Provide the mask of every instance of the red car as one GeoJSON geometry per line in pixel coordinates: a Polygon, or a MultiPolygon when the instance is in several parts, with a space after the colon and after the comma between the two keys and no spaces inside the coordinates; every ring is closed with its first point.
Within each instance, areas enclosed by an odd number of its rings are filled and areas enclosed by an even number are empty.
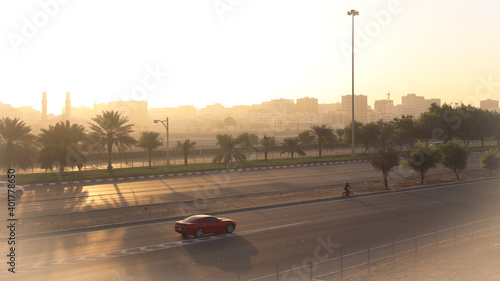
{"type": "Polygon", "coordinates": [[[207,215],[194,215],[183,220],[175,222],[175,231],[184,235],[193,235],[198,238],[202,236],[207,233],[218,233],[222,232],[231,233],[235,230],[236,224],[234,220],[227,219],[223,218],[218,218],[213,216],[207,215]]]}

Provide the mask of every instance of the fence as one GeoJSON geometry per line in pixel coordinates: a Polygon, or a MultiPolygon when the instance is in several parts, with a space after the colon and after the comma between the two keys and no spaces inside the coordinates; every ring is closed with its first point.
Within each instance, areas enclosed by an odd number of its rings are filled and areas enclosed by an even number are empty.
{"type": "Polygon", "coordinates": [[[316,256],[297,255],[275,263],[260,264],[252,266],[253,272],[245,272],[231,273],[221,272],[199,279],[199,281],[231,280],[236,281],[256,281],[329,280],[346,280],[351,277],[357,280],[395,280],[411,271],[418,273],[430,264],[437,267],[442,259],[451,260],[477,250],[479,237],[488,245],[492,245],[492,239],[499,240],[498,234],[493,230],[500,227],[500,216],[492,218],[469,222],[440,229],[438,225],[430,226],[435,230],[423,232],[416,231],[398,235],[391,235],[377,245],[369,242],[351,246],[351,252],[346,248],[338,247],[336,256],[319,261],[316,256]]]}
{"type": "MultiPolygon", "coordinates": [[[[148,155],[146,151],[137,151],[133,152],[126,152],[119,154],[115,154],[112,163],[113,167],[118,168],[122,168],[145,167],[149,165],[148,155]]],[[[204,153],[204,151],[216,151],[216,148],[209,148],[205,149],[193,149],[187,159],[189,164],[204,163],[211,163],[216,153],[204,153]]],[[[107,159],[104,158],[100,159],[89,159],[82,168],[82,170],[98,170],[107,168],[107,159]]],[[[323,156],[351,154],[351,147],[337,147],[335,148],[325,148],[321,151],[323,156]]],[[[159,166],[166,165],[166,155],[165,151],[152,151],[152,166],[159,166]]],[[[171,151],[170,160],[170,165],[184,165],[184,158],[179,151],[171,151]]],[[[22,169],[17,172],[21,174],[38,173],[48,173],[57,172],[57,168],[53,171],[41,169],[39,165],[35,165],[32,169],[22,169]]],[[[244,153],[248,160],[264,160],[265,156],[263,151],[253,151],[244,153]]],[[[268,159],[290,158],[289,154],[281,154],[279,150],[273,150],[268,152],[268,159]]],[[[318,157],[319,153],[318,149],[305,149],[306,155],[312,157],[318,157]]],[[[477,147],[482,145],[480,141],[473,141],[468,145],[477,147]]],[[[497,141],[485,141],[485,146],[495,146],[497,141]]],[[[355,154],[364,153],[365,149],[361,147],[356,147],[355,154]]],[[[376,152],[375,148],[369,148],[367,153],[376,152]]],[[[68,168],[67,166],[66,170],[73,170],[78,168],[68,168]]]]}

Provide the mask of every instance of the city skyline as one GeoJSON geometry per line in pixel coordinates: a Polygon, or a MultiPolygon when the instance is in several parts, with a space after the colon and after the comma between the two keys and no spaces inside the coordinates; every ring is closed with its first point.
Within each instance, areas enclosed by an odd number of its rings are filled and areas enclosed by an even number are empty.
{"type": "MultiPolygon", "coordinates": [[[[171,122],[172,131],[181,132],[194,132],[199,131],[212,132],[222,128],[234,130],[287,130],[293,128],[297,129],[320,124],[324,124],[333,128],[344,128],[351,123],[352,95],[343,95],[341,102],[329,103],[320,103],[316,97],[303,97],[295,100],[283,98],[264,101],[258,104],[226,107],[218,102],[198,109],[191,105],[184,105],[176,107],[161,107],[149,106],[147,101],[117,101],[95,104],[91,107],[80,107],[72,106],[71,94],[66,91],[65,106],[58,115],[47,114],[48,94],[43,91],[41,100],[42,111],[37,110],[30,106],[23,106],[15,108],[7,104],[0,103],[0,117],[18,117],[37,130],[60,121],[68,120],[72,122],[87,125],[92,118],[106,110],[115,110],[128,117],[130,122],[139,130],[157,130],[162,129],[153,124],[153,120],[169,117],[174,122],[171,122]],[[236,125],[223,125],[229,116],[236,125]]],[[[355,120],[364,124],[381,120],[388,122],[402,116],[412,116],[416,118],[428,110],[431,104],[442,105],[440,98],[427,98],[412,93],[402,97],[400,104],[395,104],[389,92],[385,100],[376,100],[373,107],[367,103],[367,95],[355,95],[355,120]]],[[[480,109],[500,112],[498,100],[487,99],[480,102],[480,109]]]]}
{"type": "Polygon", "coordinates": [[[414,3],[407,1],[354,1],[347,3],[332,3],[318,0],[304,2],[274,1],[265,5],[244,1],[232,1],[233,7],[223,1],[209,1],[199,4],[169,1],[161,2],[147,1],[140,5],[118,2],[94,2],[76,3],[64,1],[30,2],[8,2],[0,4],[0,31],[5,35],[0,47],[0,75],[5,78],[0,88],[2,102],[18,107],[25,104],[41,111],[40,92],[45,91],[49,94],[48,113],[58,114],[64,106],[65,92],[72,92],[72,105],[79,107],[119,100],[145,100],[160,107],[173,107],[189,104],[199,108],[218,102],[226,106],[248,105],[285,96],[291,99],[314,95],[322,103],[339,102],[342,96],[350,92],[350,48],[351,22],[346,12],[354,8],[360,12],[355,21],[356,94],[367,95],[369,104],[382,99],[390,91],[395,102],[408,93],[439,98],[444,102],[470,103],[478,108],[482,99],[498,100],[500,73],[495,61],[499,38],[495,36],[497,27],[495,11],[499,10],[500,3],[491,0],[478,3],[457,3],[453,1],[421,1],[414,3]]]}

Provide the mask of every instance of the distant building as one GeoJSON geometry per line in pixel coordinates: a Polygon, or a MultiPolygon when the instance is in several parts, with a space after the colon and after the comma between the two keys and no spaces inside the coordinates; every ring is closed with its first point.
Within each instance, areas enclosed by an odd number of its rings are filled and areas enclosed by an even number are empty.
{"type": "MultiPolygon", "coordinates": [[[[367,112],[368,112],[367,95],[354,95],[354,117],[355,121],[364,123],[368,121],[368,117],[367,112]]],[[[342,98],[342,111],[348,113],[350,117],[352,114],[352,95],[343,95],[342,98]]],[[[352,120],[352,116],[349,120],[344,120],[344,125],[349,124],[352,120]]]]}
{"type": "Polygon", "coordinates": [[[314,98],[304,97],[305,98],[301,98],[297,99],[296,107],[296,111],[302,113],[308,112],[309,113],[318,113],[318,99],[314,98]]]}
{"type": "Polygon", "coordinates": [[[127,116],[129,118],[129,122],[135,126],[134,129],[135,131],[143,130],[147,128],[149,124],[148,113],[148,101],[116,101],[108,103],[108,110],[114,110],[120,112],[123,116],[127,116]]]}
{"type": "Polygon", "coordinates": [[[42,94],[42,112],[41,119],[42,121],[46,121],[47,119],[47,96],[45,90],[42,94]]]}
{"type": "Polygon", "coordinates": [[[274,113],[288,114],[296,112],[295,111],[295,107],[294,100],[292,99],[286,99],[283,98],[279,99],[271,100],[271,112],[274,113]]]}
{"type": "Polygon", "coordinates": [[[18,108],[21,114],[21,119],[28,124],[34,124],[41,119],[40,116],[40,112],[36,110],[31,106],[22,106],[18,108]]]}
{"type": "Polygon", "coordinates": [[[73,107],[72,105],[71,110],[72,117],[73,117],[80,120],[89,120],[94,117],[95,117],[94,112],[92,108],[83,106],[79,107],[73,107]]]}
{"type": "Polygon", "coordinates": [[[427,111],[432,104],[435,103],[439,106],[441,105],[441,99],[426,99],[422,96],[418,96],[413,93],[407,95],[402,97],[402,115],[410,115],[417,118],[423,113],[427,111]]]}
{"type": "Polygon", "coordinates": [[[382,119],[384,121],[389,121],[393,119],[394,115],[394,101],[390,99],[390,93],[388,93],[388,98],[383,100],[376,100],[374,104],[374,113],[370,119],[374,121],[382,119]]]}
{"type": "Polygon", "coordinates": [[[494,111],[500,111],[499,108],[499,101],[495,100],[487,99],[488,100],[480,101],[480,108],[485,110],[494,111]]]}
{"type": "Polygon", "coordinates": [[[70,93],[68,92],[66,92],[65,110],[64,114],[66,119],[70,119],[71,115],[71,108],[70,93]]]}

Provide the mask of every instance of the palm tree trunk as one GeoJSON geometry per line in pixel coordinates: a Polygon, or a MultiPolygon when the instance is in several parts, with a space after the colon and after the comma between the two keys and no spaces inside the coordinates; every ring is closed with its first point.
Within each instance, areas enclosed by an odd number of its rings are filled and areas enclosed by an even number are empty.
{"type": "Polygon", "coordinates": [[[322,149],[323,148],[319,147],[319,158],[323,157],[322,156],[322,149]]]}
{"type": "Polygon", "coordinates": [[[112,166],[112,158],[111,160],[112,154],[112,144],[108,143],[107,145],[108,151],[108,163],[107,170],[110,171],[111,171],[113,167],[112,166]]]}
{"type": "Polygon", "coordinates": [[[268,158],[268,152],[266,151],[264,151],[265,155],[265,162],[267,162],[268,158]]]}
{"type": "Polygon", "coordinates": [[[185,166],[189,165],[188,164],[188,155],[186,154],[184,154],[184,158],[185,166]]]}
{"type": "Polygon", "coordinates": [[[384,183],[385,189],[388,189],[388,173],[386,172],[383,173],[384,183]]]}
{"type": "Polygon", "coordinates": [[[291,152],[291,159],[294,159],[294,152],[291,152]]]}
{"type": "Polygon", "coordinates": [[[149,164],[149,168],[151,168],[151,150],[148,150],[148,156],[149,164]]]}
{"type": "Polygon", "coordinates": [[[424,181],[424,174],[421,174],[421,185],[425,184],[423,183],[424,181]]]}

